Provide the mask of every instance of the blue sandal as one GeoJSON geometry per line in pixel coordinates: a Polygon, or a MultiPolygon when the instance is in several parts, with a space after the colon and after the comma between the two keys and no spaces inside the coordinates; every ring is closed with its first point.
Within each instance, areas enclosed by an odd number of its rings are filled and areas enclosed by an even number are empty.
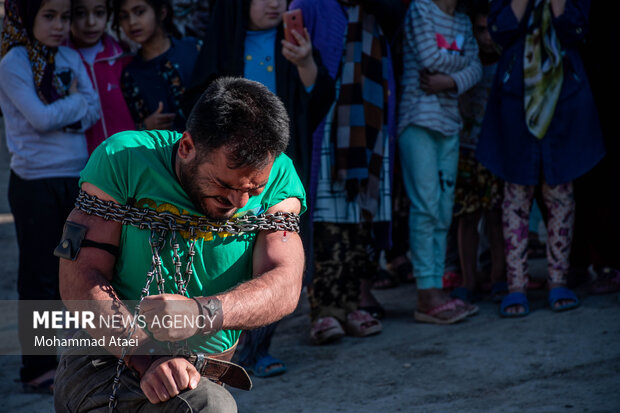
{"type": "Polygon", "coordinates": [[[569,310],[578,307],[580,304],[579,300],[573,291],[565,287],[557,287],[549,290],[548,301],[550,306],[552,310],[557,312],[562,311],[569,310]],[[572,303],[567,304],[557,307],[556,308],[555,303],[562,300],[571,300],[572,303]]]}
{"type": "Polygon", "coordinates": [[[271,377],[285,373],[287,369],[283,361],[275,358],[268,354],[267,355],[260,357],[252,367],[246,367],[246,371],[247,370],[257,377],[262,377],[264,378],[271,377]],[[279,367],[270,369],[268,368],[275,365],[280,365],[279,367]]]}
{"type": "Polygon", "coordinates": [[[512,292],[507,295],[502,299],[500,307],[500,312],[501,316],[509,318],[514,318],[527,316],[530,313],[528,300],[526,295],[521,292],[512,292]],[[523,307],[525,311],[518,313],[510,313],[506,312],[506,309],[511,306],[516,306],[514,305],[519,305],[523,307]]]}

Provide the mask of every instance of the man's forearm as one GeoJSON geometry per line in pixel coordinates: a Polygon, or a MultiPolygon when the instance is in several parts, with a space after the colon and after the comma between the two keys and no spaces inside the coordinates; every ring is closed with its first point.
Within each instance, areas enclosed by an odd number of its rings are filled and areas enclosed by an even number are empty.
{"type": "MultiPolygon", "coordinates": [[[[106,277],[97,270],[86,268],[79,268],[75,262],[69,262],[65,260],[61,260],[60,268],[61,274],[60,288],[63,301],[69,311],[92,311],[96,316],[96,328],[86,328],[87,332],[96,339],[115,337],[119,339],[127,339],[131,327],[129,322],[123,323],[109,323],[109,326],[99,322],[102,317],[107,320],[133,320],[133,309],[128,309],[117,295],[106,277]]],[[[138,344],[143,344],[150,340],[149,335],[143,330],[137,327],[131,338],[136,339],[138,344]]],[[[117,357],[121,356],[122,347],[106,345],[105,349],[117,357]]],[[[110,340],[104,340],[109,344],[110,340]]]]}
{"type": "Polygon", "coordinates": [[[301,274],[292,274],[285,268],[277,268],[238,286],[234,289],[226,293],[215,295],[222,302],[223,322],[223,329],[252,329],[273,323],[294,311],[297,305],[301,291],[301,274]]]}
{"type": "Polygon", "coordinates": [[[273,232],[259,234],[254,250],[254,257],[253,266],[254,278],[224,293],[215,295],[222,303],[223,323],[223,328],[230,329],[249,329],[267,325],[276,321],[291,313],[297,306],[301,290],[304,264],[304,254],[302,242],[298,234],[294,233],[273,232]]]}

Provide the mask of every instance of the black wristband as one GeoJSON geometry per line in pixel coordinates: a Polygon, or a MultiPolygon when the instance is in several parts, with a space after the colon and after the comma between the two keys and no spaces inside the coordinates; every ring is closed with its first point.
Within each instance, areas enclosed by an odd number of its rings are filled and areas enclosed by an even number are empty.
{"type": "Polygon", "coordinates": [[[221,301],[215,297],[194,297],[193,299],[197,304],[199,308],[200,318],[199,329],[198,334],[205,335],[211,335],[222,329],[223,323],[223,314],[221,301]],[[200,328],[200,324],[203,324],[202,328],[200,328]]]}

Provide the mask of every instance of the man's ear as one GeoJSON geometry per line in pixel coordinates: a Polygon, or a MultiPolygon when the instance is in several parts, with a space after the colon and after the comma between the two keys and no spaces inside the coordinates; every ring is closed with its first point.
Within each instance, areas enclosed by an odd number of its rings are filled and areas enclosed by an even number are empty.
{"type": "Polygon", "coordinates": [[[192,137],[188,131],[185,131],[182,136],[180,140],[178,149],[177,156],[184,161],[193,161],[196,157],[196,147],[192,137]]]}

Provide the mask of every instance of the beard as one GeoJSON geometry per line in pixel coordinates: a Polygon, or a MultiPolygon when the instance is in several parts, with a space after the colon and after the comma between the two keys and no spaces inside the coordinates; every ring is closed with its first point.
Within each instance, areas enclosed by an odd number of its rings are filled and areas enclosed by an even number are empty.
{"type": "Polygon", "coordinates": [[[199,212],[209,219],[220,220],[227,220],[231,218],[237,210],[233,209],[230,213],[223,214],[216,209],[212,209],[203,203],[203,199],[213,198],[217,198],[213,196],[204,195],[200,192],[200,188],[197,177],[198,167],[198,161],[194,160],[190,164],[186,165],[181,164],[179,168],[179,174],[178,179],[181,186],[198,212],[199,212]]]}

